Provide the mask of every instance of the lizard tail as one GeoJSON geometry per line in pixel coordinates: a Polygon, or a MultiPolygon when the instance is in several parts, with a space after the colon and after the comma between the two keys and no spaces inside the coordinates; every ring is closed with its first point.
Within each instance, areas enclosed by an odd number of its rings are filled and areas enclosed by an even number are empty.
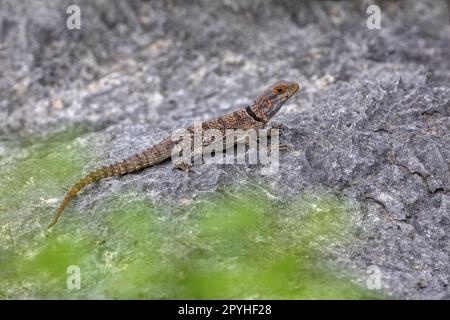
{"type": "Polygon", "coordinates": [[[60,217],[64,209],[77,194],[83,188],[102,179],[131,173],[159,163],[170,157],[171,151],[173,144],[170,138],[166,138],[160,144],[153,147],[119,162],[106,166],[100,168],[86,175],[70,188],[62,202],[56,210],[51,222],[48,226],[49,228],[55,225],[60,217]]]}
{"type": "Polygon", "coordinates": [[[49,228],[55,225],[60,217],[64,209],[69,203],[76,195],[81,189],[93,183],[109,176],[109,170],[106,168],[102,168],[92,172],[85,176],[69,189],[62,202],[56,210],[51,222],[48,226],[49,228]]]}
{"type": "Polygon", "coordinates": [[[72,198],[74,198],[81,189],[102,179],[110,177],[117,176],[133,172],[139,170],[143,167],[145,167],[145,163],[140,162],[135,160],[140,159],[135,156],[126,160],[107,166],[101,168],[91,172],[82,178],[75,184],[69,189],[62,202],[56,210],[51,222],[48,226],[49,229],[56,224],[66,206],[68,205],[72,198]]]}

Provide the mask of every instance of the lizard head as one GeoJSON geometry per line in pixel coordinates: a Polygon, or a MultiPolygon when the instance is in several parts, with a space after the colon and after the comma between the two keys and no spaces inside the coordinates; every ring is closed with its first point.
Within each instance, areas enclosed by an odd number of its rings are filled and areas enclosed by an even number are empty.
{"type": "Polygon", "coordinates": [[[282,80],[275,83],[266,90],[261,98],[260,110],[265,116],[268,120],[274,116],[280,109],[288,99],[292,96],[298,91],[299,87],[298,83],[282,80]]]}

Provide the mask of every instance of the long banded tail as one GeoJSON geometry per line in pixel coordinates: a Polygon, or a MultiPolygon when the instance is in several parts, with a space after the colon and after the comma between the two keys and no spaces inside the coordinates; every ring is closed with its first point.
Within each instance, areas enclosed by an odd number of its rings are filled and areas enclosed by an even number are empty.
{"type": "Polygon", "coordinates": [[[111,171],[107,168],[102,168],[92,172],[85,176],[81,179],[74,185],[70,188],[59,207],[57,209],[53,217],[51,223],[47,226],[49,228],[56,224],[62,213],[64,209],[69,203],[72,198],[74,198],[79,191],[86,186],[102,179],[110,176],[111,171]]]}
{"type": "Polygon", "coordinates": [[[170,157],[171,149],[173,145],[171,140],[166,139],[159,144],[141,153],[136,154],[126,159],[108,166],[103,167],[92,172],[86,175],[70,188],[62,202],[56,210],[51,222],[48,226],[49,228],[55,225],[60,217],[64,209],[77,194],[83,188],[102,179],[126,174],[134,172],[159,163],[170,157]]]}

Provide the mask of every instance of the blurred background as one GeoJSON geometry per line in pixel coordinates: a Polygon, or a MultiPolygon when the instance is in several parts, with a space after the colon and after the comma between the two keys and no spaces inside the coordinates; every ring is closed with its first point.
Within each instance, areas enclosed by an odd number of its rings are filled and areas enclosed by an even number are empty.
{"type": "Polygon", "coordinates": [[[297,101],[304,108],[311,107],[316,92],[337,81],[352,82],[378,79],[419,78],[431,72],[435,81],[448,85],[449,54],[448,47],[448,1],[380,1],[382,30],[369,30],[366,25],[369,16],[366,12],[370,1],[186,1],[2,1],[0,9],[1,19],[1,133],[40,134],[78,123],[97,129],[113,123],[137,123],[163,124],[191,117],[206,118],[213,113],[220,114],[250,100],[275,79],[291,79],[299,82],[303,90],[297,101]],[[66,28],[68,5],[79,3],[81,30],[66,28]]]}
{"type": "Polygon", "coordinates": [[[449,1],[296,1],[292,0],[148,1],[122,1],[0,0],[0,258],[1,298],[37,297],[134,298],[449,298],[450,128],[450,52],[449,1]],[[293,149],[282,157],[279,173],[273,177],[260,177],[257,167],[203,167],[190,177],[174,171],[167,164],[90,187],[73,202],[54,232],[49,235],[44,228],[65,192],[61,187],[74,183],[84,173],[103,164],[111,163],[152,145],[175,129],[230,112],[248,104],[278,78],[297,81],[301,91],[288,101],[274,121],[285,124],[281,140],[293,149]],[[66,289],[66,266],[76,264],[88,273],[79,291],[66,289]],[[380,286],[371,291],[367,285],[370,265],[380,272],[380,286]],[[80,28],[70,29],[75,10],[66,12],[71,4],[79,7],[80,28]],[[368,28],[376,21],[374,3],[380,11],[379,28],[368,28]],[[317,265],[326,265],[326,270],[317,271],[317,265]]]}

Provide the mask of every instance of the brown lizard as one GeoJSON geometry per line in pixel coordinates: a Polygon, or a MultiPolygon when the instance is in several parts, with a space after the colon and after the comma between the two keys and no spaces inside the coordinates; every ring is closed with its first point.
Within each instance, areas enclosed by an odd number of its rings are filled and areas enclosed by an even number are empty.
{"type": "MultiPolygon", "coordinates": [[[[217,129],[221,131],[224,136],[227,129],[240,129],[244,130],[253,129],[262,129],[269,121],[280,109],[285,102],[298,91],[299,87],[297,83],[286,81],[278,81],[263,92],[263,94],[250,105],[240,110],[206,122],[202,123],[201,127],[202,131],[210,129],[217,129]]],[[[64,199],[57,209],[51,222],[48,227],[51,227],[56,224],[64,209],[80,190],[88,185],[103,179],[135,172],[144,168],[150,167],[160,163],[170,158],[175,144],[170,135],[157,144],[149,148],[126,159],[108,166],[105,166],[91,172],[82,178],[69,189],[64,199]]],[[[186,130],[193,134],[195,128],[191,127],[186,130]]]]}

